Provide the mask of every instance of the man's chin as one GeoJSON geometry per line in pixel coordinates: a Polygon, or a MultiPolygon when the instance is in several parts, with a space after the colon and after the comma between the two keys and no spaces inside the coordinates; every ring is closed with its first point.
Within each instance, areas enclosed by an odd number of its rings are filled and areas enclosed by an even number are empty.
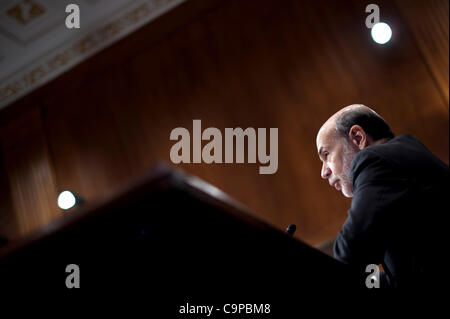
{"type": "Polygon", "coordinates": [[[346,190],[342,189],[341,191],[344,196],[348,198],[352,198],[353,196],[353,192],[350,192],[346,190]]]}

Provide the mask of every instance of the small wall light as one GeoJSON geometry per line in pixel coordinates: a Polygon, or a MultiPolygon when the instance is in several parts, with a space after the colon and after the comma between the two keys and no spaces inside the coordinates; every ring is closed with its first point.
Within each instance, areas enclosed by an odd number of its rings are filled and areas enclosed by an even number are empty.
{"type": "Polygon", "coordinates": [[[61,209],[66,210],[67,210],[81,203],[82,203],[82,199],[74,194],[74,193],[68,190],[65,190],[60,193],[57,200],[58,205],[61,209]]]}

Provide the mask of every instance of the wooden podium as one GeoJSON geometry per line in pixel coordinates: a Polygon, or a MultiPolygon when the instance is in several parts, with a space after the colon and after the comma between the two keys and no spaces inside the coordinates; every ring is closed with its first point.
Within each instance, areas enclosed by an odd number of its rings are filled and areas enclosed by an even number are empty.
{"type": "Polygon", "coordinates": [[[5,289],[34,289],[49,292],[61,291],[100,292],[128,295],[150,295],[154,306],[170,310],[167,314],[176,314],[177,307],[187,303],[196,304],[215,303],[219,309],[225,303],[273,304],[273,310],[290,307],[295,310],[296,305],[292,300],[320,298],[325,300],[344,288],[354,288],[361,285],[348,267],[317,250],[255,218],[241,205],[213,186],[197,178],[165,166],[158,166],[150,174],[113,197],[101,203],[83,207],[71,212],[19,242],[9,244],[0,253],[0,281],[5,289]],[[67,289],[66,284],[66,266],[73,263],[79,267],[80,288],[67,289]],[[284,306],[275,307],[277,303],[284,306]]]}

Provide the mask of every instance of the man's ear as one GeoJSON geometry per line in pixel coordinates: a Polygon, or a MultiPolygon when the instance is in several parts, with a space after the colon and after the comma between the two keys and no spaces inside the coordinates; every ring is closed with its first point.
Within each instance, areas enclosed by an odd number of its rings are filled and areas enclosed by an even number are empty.
{"type": "Polygon", "coordinates": [[[354,125],[350,128],[349,132],[349,136],[351,143],[355,146],[360,150],[361,150],[368,146],[368,137],[366,133],[362,127],[358,125],[354,125]]]}

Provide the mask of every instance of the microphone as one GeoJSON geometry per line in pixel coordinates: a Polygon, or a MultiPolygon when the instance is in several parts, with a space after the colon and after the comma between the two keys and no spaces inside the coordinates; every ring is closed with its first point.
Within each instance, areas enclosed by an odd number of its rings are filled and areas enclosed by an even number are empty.
{"type": "Polygon", "coordinates": [[[293,236],[294,233],[296,229],[296,225],[295,224],[291,224],[286,228],[285,233],[289,236],[293,236]]]}

